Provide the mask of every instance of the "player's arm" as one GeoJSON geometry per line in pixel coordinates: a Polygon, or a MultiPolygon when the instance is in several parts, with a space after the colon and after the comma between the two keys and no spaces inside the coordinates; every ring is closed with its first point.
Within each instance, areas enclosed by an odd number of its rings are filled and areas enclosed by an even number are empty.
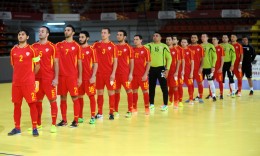
{"type": "Polygon", "coordinates": [[[81,86],[82,82],[82,69],[83,71],[82,66],[82,62],[81,58],[82,54],[81,51],[82,53],[82,49],[78,44],[78,52],[77,56],[78,62],[77,60],[78,70],[78,87],[81,86]]]}
{"type": "Polygon", "coordinates": [[[203,69],[204,61],[205,54],[203,53],[205,53],[203,47],[201,47],[202,51],[201,50],[202,55],[201,56],[200,63],[199,74],[201,74],[203,69]]]}
{"type": "Polygon", "coordinates": [[[164,51],[165,55],[166,63],[165,67],[166,67],[165,73],[164,74],[166,79],[168,76],[169,70],[172,62],[172,58],[170,52],[170,50],[168,46],[165,46],[164,50],[165,52],[164,51]]]}
{"type": "Polygon", "coordinates": [[[118,64],[118,60],[117,55],[118,57],[118,51],[116,46],[114,46],[113,62],[113,66],[112,73],[110,77],[110,81],[114,81],[115,79],[115,75],[118,64]]]}
{"type": "Polygon", "coordinates": [[[215,47],[212,45],[212,51],[211,49],[212,53],[212,65],[211,72],[214,73],[215,69],[216,62],[217,60],[217,56],[215,47]]]}
{"type": "Polygon", "coordinates": [[[222,47],[221,49],[221,55],[222,53],[220,60],[221,58],[221,62],[219,70],[218,68],[218,73],[221,73],[223,69],[224,61],[224,56],[225,58],[224,54],[225,55],[222,47]]]}
{"type": "Polygon", "coordinates": [[[230,46],[230,50],[231,64],[230,71],[233,71],[234,67],[234,64],[236,59],[236,55],[234,47],[232,45],[230,46]]]}
{"type": "Polygon", "coordinates": [[[133,78],[134,62],[134,59],[130,59],[130,71],[128,81],[131,82],[133,78]]]}
{"type": "Polygon", "coordinates": [[[251,55],[252,61],[251,59],[252,63],[254,61],[256,56],[255,49],[251,46],[250,50],[251,48],[250,52],[251,50],[251,55]]]}
{"type": "Polygon", "coordinates": [[[188,78],[192,79],[193,78],[194,66],[194,60],[191,60],[191,68],[190,77],[188,78]]]}
{"type": "Polygon", "coordinates": [[[91,84],[92,84],[96,82],[96,75],[98,67],[98,62],[96,54],[96,52],[93,48],[93,56],[92,54],[93,62],[93,72],[91,77],[89,81],[90,83],[91,84]]]}
{"type": "Polygon", "coordinates": [[[184,76],[185,64],[185,60],[184,57],[181,61],[182,65],[181,69],[182,67],[181,71],[182,69],[181,73],[182,77],[184,76]]]}
{"type": "Polygon", "coordinates": [[[243,57],[243,48],[240,44],[240,49],[239,49],[241,53],[240,60],[238,68],[239,71],[241,71],[243,59],[244,55],[243,57]]]}
{"type": "Polygon", "coordinates": [[[40,57],[38,53],[31,47],[31,49],[34,55],[33,54],[34,58],[33,56],[32,60],[34,64],[34,74],[37,74],[40,68],[40,57]]]}
{"type": "Polygon", "coordinates": [[[150,68],[150,62],[147,62],[146,65],[146,69],[144,74],[142,78],[142,81],[146,81],[148,77],[148,75],[150,68]]]}
{"type": "Polygon", "coordinates": [[[55,74],[54,72],[55,76],[53,80],[52,83],[53,86],[57,86],[58,85],[58,81],[59,69],[59,58],[55,58],[54,61],[54,70],[55,74]]]}

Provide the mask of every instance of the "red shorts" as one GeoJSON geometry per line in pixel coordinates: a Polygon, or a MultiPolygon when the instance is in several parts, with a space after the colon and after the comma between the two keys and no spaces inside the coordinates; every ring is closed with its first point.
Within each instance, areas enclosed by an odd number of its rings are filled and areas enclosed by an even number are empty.
{"type": "Polygon", "coordinates": [[[21,86],[16,86],[12,85],[12,102],[15,103],[21,103],[24,97],[27,102],[28,103],[32,103],[37,101],[37,99],[35,89],[35,84],[31,85],[21,86]]]}
{"type": "Polygon", "coordinates": [[[79,95],[84,95],[86,93],[89,97],[91,95],[95,95],[96,93],[96,87],[95,83],[91,84],[90,83],[88,80],[87,81],[83,81],[81,87],[80,85],[78,92],[79,90],[79,95]]]}
{"type": "Polygon", "coordinates": [[[124,75],[116,75],[116,89],[121,89],[121,84],[125,89],[126,90],[132,89],[132,85],[131,82],[128,81],[128,75],[126,74],[124,75]]]}
{"type": "Polygon", "coordinates": [[[177,87],[179,83],[178,80],[178,78],[175,80],[174,76],[168,76],[167,79],[167,85],[170,87],[177,87]]]}
{"type": "Polygon", "coordinates": [[[223,82],[223,77],[222,73],[218,73],[216,70],[214,73],[214,79],[218,82],[223,82]]]}
{"type": "Polygon", "coordinates": [[[193,79],[188,78],[190,77],[184,76],[184,83],[188,86],[195,85],[193,83],[193,79]]]}
{"type": "Polygon", "coordinates": [[[56,100],[57,96],[56,89],[57,88],[52,85],[52,80],[48,80],[40,79],[35,81],[39,81],[39,90],[36,94],[38,100],[42,100],[44,97],[44,95],[46,95],[49,101],[50,100],[56,100]]]}
{"type": "Polygon", "coordinates": [[[73,77],[69,77],[59,76],[58,91],[57,89],[58,95],[67,95],[67,92],[69,92],[71,96],[78,96],[78,89],[77,82],[77,78],[73,77]]]}
{"type": "Polygon", "coordinates": [[[242,69],[241,67],[241,71],[238,71],[238,66],[234,66],[234,68],[233,72],[237,79],[239,79],[243,77],[242,69]]]}
{"type": "Polygon", "coordinates": [[[132,84],[132,88],[134,89],[138,89],[140,86],[142,90],[148,90],[149,89],[149,85],[148,80],[144,81],[142,81],[142,76],[133,76],[132,84]]]}
{"type": "Polygon", "coordinates": [[[202,73],[200,74],[197,72],[196,71],[193,75],[193,80],[196,80],[197,83],[201,83],[203,80],[203,74],[202,73]]]}
{"type": "Polygon", "coordinates": [[[103,90],[106,85],[108,91],[109,90],[115,90],[116,88],[116,80],[112,86],[110,83],[110,75],[106,75],[98,74],[96,76],[96,89],[99,90],[103,90]]]}

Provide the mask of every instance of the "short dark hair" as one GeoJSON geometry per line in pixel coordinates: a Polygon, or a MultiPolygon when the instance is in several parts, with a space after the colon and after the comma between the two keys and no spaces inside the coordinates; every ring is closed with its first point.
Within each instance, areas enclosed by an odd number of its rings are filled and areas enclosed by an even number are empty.
{"type": "Polygon", "coordinates": [[[117,32],[122,32],[124,36],[127,36],[127,32],[124,30],[120,30],[117,32]]]}
{"type": "Polygon", "coordinates": [[[233,33],[232,32],[231,37],[233,35],[237,37],[237,35],[233,33]]]}
{"type": "Polygon", "coordinates": [[[49,27],[45,26],[41,26],[41,28],[45,28],[47,31],[47,33],[50,33],[50,31],[49,27]]]}
{"type": "Polygon", "coordinates": [[[172,35],[172,38],[176,37],[177,40],[179,40],[177,35],[172,35]]]}
{"type": "Polygon", "coordinates": [[[248,39],[250,38],[246,35],[243,35],[242,38],[246,38],[248,39]]]}
{"type": "Polygon", "coordinates": [[[81,31],[80,33],[85,35],[86,37],[90,37],[89,32],[87,31],[81,31]]]}
{"type": "Polygon", "coordinates": [[[140,37],[138,38],[142,40],[144,38],[142,36],[137,34],[138,35],[133,36],[136,37],[140,37]]]}
{"type": "Polygon", "coordinates": [[[65,27],[70,27],[71,28],[73,32],[75,32],[75,28],[70,24],[69,24],[65,27]]]}
{"type": "Polygon", "coordinates": [[[188,43],[188,38],[185,37],[180,40],[186,40],[188,43]]]}
{"type": "Polygon", "coordinates": [[[158,35],[162,36],[160,32],[156,31],[155,30],[154,34],[160,34],[158,35]]]}
{"type": "Polygon", "coordinates": [[[29,36],[29,31],[25,29],[21,29],[17,31],[19,32],[16,34],[19,34],[21,32],[25,32],[26,35],[29,36]]]}
{"type": "Polygon", "coordinates": [[[207,35],[205,36],[209,37],[208,34],[204,33],[200,34],[203,35],[207,35]]]}
{"type": "Polygon", "coordinates": [[[215,38],[218,40],[219,40],[218,37],[214,36],[213,35],[212,39],[215,38]]]}
{"type": "Polygon", "coordinates": [[[171,37],[169,38],[173,39],[171,35],[167,35],[166,38],[171,37]]]}
{"type": "Polygon", "coordinates": [[[106,27],[103,27],[102,30],[108,30],[109,35],[111,32],[110,28],[106,27]]]}

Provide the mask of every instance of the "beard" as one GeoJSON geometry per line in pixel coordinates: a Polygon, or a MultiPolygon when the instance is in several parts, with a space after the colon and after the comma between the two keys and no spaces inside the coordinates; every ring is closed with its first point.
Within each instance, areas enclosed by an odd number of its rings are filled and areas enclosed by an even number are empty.
{"type": "Polygon", "coordinates": [[[80,45],[84,45],[87,41],[87,40],[82,41],[84,42],[79,41],[80,45]]]}

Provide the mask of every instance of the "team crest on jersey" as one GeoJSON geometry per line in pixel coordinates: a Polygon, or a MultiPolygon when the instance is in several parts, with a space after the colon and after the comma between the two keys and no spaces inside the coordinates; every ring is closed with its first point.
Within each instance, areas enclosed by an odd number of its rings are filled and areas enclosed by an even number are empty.
{"type": "Polygon", "coordinates": [[[30,54],[30,52],[26,52],[26,56],[29,56],[30,54]]]}
{"type": "Polygon", "coordinates": [[[247,48],[247,51],[249,51],[249,48],[247,48]]]}
{"type": "Polygon", "coordinates": [[[190,54],[188,53],[190,52],[186,52],[186,55],[190,54]]]}
{"type": "Polygon", "coordinates": [[[45,51],[48,52],[49,50],[49,48],[46,48],[45,51]]]}
{"type": "Polygon", "coordinates": [[[198,51],[200,51],[199,47],[197,50],[198,51]]]}
{"type": "Polygon", "coordinates": [[[217,50],[220,51],[220,49],[217,50]]]}
{"type": "Polygon", "coordinates": [[[239,46],[236,46],[236,50],[238,47],[239,46]]]}
{"type": "Polygon", "coordinates": [[[70,48],[73,50],[75,50],[75,47],[70,48]]]}
{"type": "Polygon", "coordinates": [[[108,47],[108,50],[111,50],[111,47],[108,47]]]}
{"type": "Polygon", "coordinates": [[[143,52],[145,51],[141,51],[141,54],[145,53],[143,52]]]}
{"type": "Polygon", "coordinates": [[[128,51],[126,50],[128,49],[123,49],[124,52],[128,51]]]}
{"type": "Polygon", "coordinates": [[[172,52],[173,56],[175,53],[176,52],[172,52]]]}
{"type": "Polygon", "coordinates": [[[86,51],[87,56],[89,53],[89,51],[86,51]]]}

